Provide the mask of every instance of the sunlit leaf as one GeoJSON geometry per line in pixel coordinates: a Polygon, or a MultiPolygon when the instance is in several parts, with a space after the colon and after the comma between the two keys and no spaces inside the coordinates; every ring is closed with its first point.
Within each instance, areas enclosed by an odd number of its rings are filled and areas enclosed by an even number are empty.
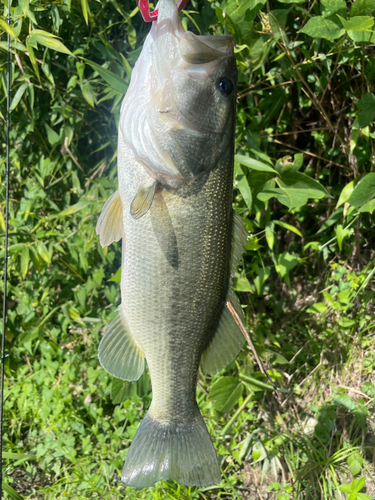
{"type": "Polygon", "coordinates": [[[10,105],[10,111],[14,110],[17,106],[22,98],[29,84],[25,83],[21,85],[20,85],[17,90],[14,96],[10,105]]]}
{"type": "Polygon", "coordinates": [[[0,27],[13,38],[16,39],[18,38],[15,33],[13,28],[9,25],[1,18],[0,19],[0,27]]]}
{"type": "Polygon", "coordinates": [[[124,94],[127,92],[128,86],[124,79],[120,78],[119,76],[112,72],[106,69],[94,62],[84,59],[86,63],[99,73],[99,74],[113,89],[118,91],[124,94]]]}
{"type": "Polygon", "coordinates": [[[88,201],[83,201],[83,200],[79,202],[73,205],[72,205],[63,211],[59,214],[60,217],[64,217],[69,216],[82,210],[87,207],[91,203],[88,201]]]}
{"type": "Polygon", "coordinates": [[[2,486],[3,490],[9,495],[11,499],[16,500],[24,500],[24,497],[22,496],[13,489],[9,484],[4,481],[3,480],[2,486]]]}
{"type": "Polygon", "coordinates": [[[38,66],[34,52],[33,48],[30,42],[30,37],[29,35],[26,39],[26,45],[30,61],[32,64],[34,71],[37,76],[37,77],[40,82],[40,75],[38,66]]]}
{"type": "Polygon", "coordinates": [[[27,274],[29,265],[30,257],[29,247],[26,246],[22,251],[21,254],[21,274],[23,278],[25,278],[27,274]]]}
{"type": "Polygon", "coordinates": [[[242,165],[243,165],[257,171],[272,172],[277,174],[276,170],[275,170],[267,164],[246,156],[237,154],[236,156],[235,154],[235,161],[236,161],[242,165]]]}
{"type": "Polygon", "coordinates": [[[88,24],[90,9],[88,4],[88,0],[81,0],[81,3],[82,11],[86,24],[88,24]]]}
{"type": "Polygon", "coordinates": [[[69,49],[60,41],[57,39],[56,35],[54,35],[45,31],[35,29],[30,32],[30,34],[33,40],[39,44],[56,51],[70,55],[73,55],[69,49]]]}
{"type": "Polygon", "coordinates": [[[327,19],[322,16],[315,16],[309,20],[306,24],[300,31],[306,34],[311,37],[316,38],[324,38],[330,40],[334,40],[338,38],[344,34],[345,30],[329,19],[327,19]]]}

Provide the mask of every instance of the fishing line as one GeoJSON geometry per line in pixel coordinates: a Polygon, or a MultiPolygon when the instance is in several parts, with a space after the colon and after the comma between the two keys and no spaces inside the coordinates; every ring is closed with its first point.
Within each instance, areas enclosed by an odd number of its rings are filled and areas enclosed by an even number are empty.
{"type": "MultiPolygon", "coordinates": [[[[5,219],[5,244],[4,267],[4,280],[3,303],[2,333],[1,346],[1,361],[0,384],[0,451],[1,463],[0,486],[0,500],[2,499],[2,487],[3,479],[2,468],[3,434],[3,413],[4,391],[4,372],[5,350],[5,334],[6,324],[7,302],[7,282],[8,260],[8,230],[9,208],[9,152],[10,110],[10,36],[8,32],[7,37],[7,101],[6,124],[6,178],[5,182],[6,188],[5,219]]],[[[10,26],[10,13],[11,5],[10,0],[8,0],[8,26],[10,26]]]]}

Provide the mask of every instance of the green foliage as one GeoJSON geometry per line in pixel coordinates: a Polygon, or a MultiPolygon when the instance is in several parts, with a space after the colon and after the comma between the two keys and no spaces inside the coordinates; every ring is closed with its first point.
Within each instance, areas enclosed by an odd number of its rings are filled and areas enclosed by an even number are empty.
{"type": "Polygon", "coordinates": [[[365,478],[361,478],[359,479],[354,479],[352,483],[351,484],[347,484],[345,483],[340,486],[340,491],[341,491],[348,494],[347,500],[371,500],[369,496],[365,493],[361,493],[360,490],[364,487],[365,483],[365,478]]]}
{"type": "MultiPolygon", "coordinates": [[[[242,302],[252,340],[273,382],[278,386],[282,404],[274,397],[273,388],[247,349],[223,371],[211,378],[200,376],[197,398],[220,456],[224,479],[217,489],[199,490],[168,482],[140,492],[122,486],[118,480],[127,449],[152,398],[148,373],[132,384],[113,379],[98,365],[97,350],[103,329],[113,320],[118,303],[121,257],[118,243],[102,250],[94,229],[102,205],[116,189],[117,129],[121,102],[149,27],[141,21],[135,2],[64,0],[59,3],[20,0],[11,4],[12,25],[6,25],[7,7],[2,3],[0,32],[11,36],[11,183],[8,312],[6,331],[6,371],[4,491],[6,498],[135,498],[159,499],[238,498],[255,479],[248,470],[259,470],[259,487],[279,498],[330,499],[346,493],[351,500],[370,498],[363,492],[364,478],[347,485],[348,475],[371,474],[374,439],[371,417],[374,406],[375,389],[370,377],[375,367],[375,345],[371,333],[375,325],[374,301],[375,123],[374,0],[309,0],[225,0],[218,2],[195,0],[182,15],[183,24],[198,33],[233,34],[239,75],[234,188],[234,209],[244,218],[249,235],[244,261],[232,284],[242,302]]],[[[4,35],[0,42],[1,99],[0,120],[5,116],[6,68],[6,43],[4,35]]],[[[0,199],[0,231],[4,232],[4,192],[0,199]]],[[[0,156],[0,175],[4,176],[5,154],[0,156]]],[[[1,144],[5,144],[5,127],[0,128],[1,144]]]]}

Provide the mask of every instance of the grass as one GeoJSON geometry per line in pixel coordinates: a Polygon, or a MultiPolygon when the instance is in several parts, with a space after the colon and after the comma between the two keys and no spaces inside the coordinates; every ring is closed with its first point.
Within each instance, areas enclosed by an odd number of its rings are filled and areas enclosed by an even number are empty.
{"type": "MultiPolygon", "coordinates": [[[[282,309],[275,307],[276,293],[267,301],[253,298],[249,326],[256,347],[275,384],[284,390],[277,399],[256,365],[248,348],[244,349],[237,360],[212,378],[201,375],[197,392],[198,401],[221,461],[222,481],[220,485],[207,489],[188,488],[171,481],[157,483],[155,487],[139,491],[122,486],[119,477],[128,447],[151,400],[148,379],[126,387],[125,400],[115,406],[110,397],[116,397],[111,378],[98,364],[96,352],[100,336],[100,324],[91,329],[75,329],[72,342],[62,348],[52,342],[40,342],[38,356],[30,352],[25,365],[8,374],[5,407],[5,448],[8,453],[6,481],[13,489],[27,499],[139,499],[263,499],[344,499],[339,486],[361,476],[366,478],[367,495],[373,496],[375,491],[374,472],[375,422],[373,418],[375,391],[373,372],[375,365],[375,341],[372,328],[374,317],[367,290],[344,285],[360,282],[366,272],[352,272],[341,264],[342,270],[333,265],[327,278],[333,303],[321,314],[306,313],[312,302],[302,304],[291,290],[279,289],[284,304],[282,309]],[[355,317],[355,325],[342,328],[344,315],[347,320],[355,317]],[[225,398],[213,398],[218,387],[225,398]],[[341,304],[338,296],[344,290],[351,291],[341,296],[341,304]],[[349,294],[357,294],[354,301],[349,294]]],[[[327,296],[324,304],[331,304],[327,296]]]]}

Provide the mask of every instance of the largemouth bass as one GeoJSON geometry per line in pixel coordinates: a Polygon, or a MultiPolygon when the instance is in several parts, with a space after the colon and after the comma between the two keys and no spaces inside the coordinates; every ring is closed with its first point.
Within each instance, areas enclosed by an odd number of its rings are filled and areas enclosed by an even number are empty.
{"type": "Polygon", "coordinates": [[[121,302],[116,319],[110,324],[99,346],[99,359],[104,369],[117,378],[132,381],[141,376],[146,358],[150,372],[153,395],[152,403],[130,446],[121,478],[126,485],[143,488],[169,478],[190,486],[210,486],[220,482],[221,476],[216,453],[196,401],[196,389],[199,365],[209,374],[223,368],[233,360],[244,344],[244,338],[225,304],[231,300],[240,315],[242,311],[229,285],[231,274],[242,255],[247,236],[240,218],[232,212],[232,197],[236,80],[237,76],[232,36],[198,36],[183,29],[174,0],[160,0],[158,20],[154,22],[132,74],[131,82],[121,108],[118,147],[118,190],[105,204],[96,229],[103,246],[123,238],[121,292],[121,302]]]}

